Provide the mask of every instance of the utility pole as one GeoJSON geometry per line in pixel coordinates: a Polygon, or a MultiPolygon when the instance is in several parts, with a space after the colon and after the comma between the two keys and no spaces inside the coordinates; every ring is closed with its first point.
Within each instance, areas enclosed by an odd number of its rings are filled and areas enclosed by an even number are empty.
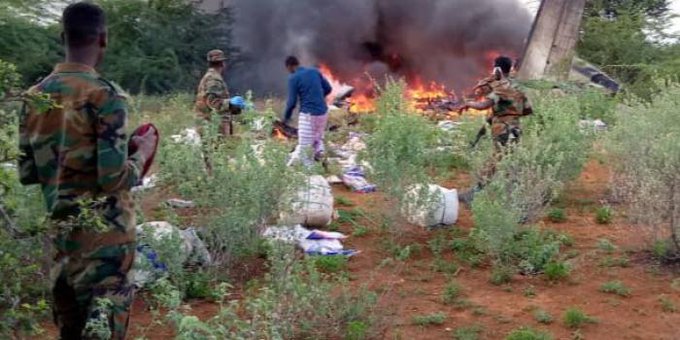
{"type": "Polygon", "coordinates": [[[530,36],[527,42],[519,73],[519,78],[524,80],[537,79],[548,77],[564,81],[568,78],[579,37],[581,22],[585,7],[586,0],[543,0],[541,4],[532,28],[530,36]]]}

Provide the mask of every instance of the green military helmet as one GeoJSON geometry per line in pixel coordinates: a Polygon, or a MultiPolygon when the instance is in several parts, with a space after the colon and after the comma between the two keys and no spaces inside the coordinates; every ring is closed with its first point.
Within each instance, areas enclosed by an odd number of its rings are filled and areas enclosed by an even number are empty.
{"type": "Polygon", "coordinates": [[[227,59],[223,51],[218,49],[216,49],[208,52],[207,57],[207,61],[209,62],[213,62],[226,61],[227,59]]]}

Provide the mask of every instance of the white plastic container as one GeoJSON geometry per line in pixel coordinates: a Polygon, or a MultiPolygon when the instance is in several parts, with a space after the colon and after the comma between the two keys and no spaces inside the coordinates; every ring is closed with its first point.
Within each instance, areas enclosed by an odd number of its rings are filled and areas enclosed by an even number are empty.
{"type": "Polygon", "coordinates": [[[316,228],[320,228],[328,225],[332,222],[334,214],[334,198],[328,181],[322,176],[315,175],[307,178],[301,189],[297,193],[292,203],[288,213],[281,214],[280,225],[295,225],[299,224],[307,227],[316,228]]]}
{"type": "Polygon", "coordinates": [[[454,225],[457,221],[459,212],[459,207],[458,194],[456,189],[449,189],[436,185],[428,185],[427,198],[418,197],[421,196],[422,186],[417,186],[409,191],[407,198],[410,202],[406,204],[401,212],[410,223],[425,228],[430,227],[454,225]],[[418,200],[424,200],[430,204],[419,204],[418,200]]]}

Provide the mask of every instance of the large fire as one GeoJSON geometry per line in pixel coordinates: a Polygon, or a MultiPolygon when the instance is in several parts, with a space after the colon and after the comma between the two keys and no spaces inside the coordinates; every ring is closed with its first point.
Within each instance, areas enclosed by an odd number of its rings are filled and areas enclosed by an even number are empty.
{"type": "MultiPolygon", "coordinates": [[[[427,84],[419,78],[415,79],[407,83],[407,87],[405,95],[409,102],[409,106],[415,111],[421,113],[427,113],[435,111],[439,113],[452,114],[457,113],[456,109],[460,103],[454,91],[447,89],[444,85],[434,82],[427,84]]],[[[354,89],[349,96],[343,98],[347,103],[348,110],[353,113],[367,113],[376,111],[376,104],[375,89],[372,80],[368,79],[358,79],[351,82],[354,89]]],[[[337,92],[349,87],[341,82],[327,65],[322,64],[319,68],[321,72],[331,83],[334,89],[330,97],[334,100],[345,94],[337,92]]],[[[486,111],[478,111],[472,110],[471,114],[486,114],[486,111]]]]}

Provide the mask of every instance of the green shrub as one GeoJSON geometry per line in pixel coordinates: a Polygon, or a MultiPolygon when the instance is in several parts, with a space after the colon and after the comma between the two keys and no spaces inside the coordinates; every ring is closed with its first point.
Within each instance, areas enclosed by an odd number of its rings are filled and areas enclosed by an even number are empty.
{"type": "Polygon", "coordinates": [[[348,207],[352,207],[356,205],[350,200],[344,197],[337,196],[339,197],[335,197],[335,203],[340,206],[348,207]]]}
{"type": "Polygon", "coordinates": [[[615,258],[610,256],[608,256],[601,260],[599,265],[603,267],[617,267],[626,268],[630,266],[630,262],[628,258],[626,257],[615,258]]]}
{"type": "Polygon", "coordinates": [[[663,312],[668,313],[675,313],[679,311],[679,310],[675,303],[668,297],[664,295],[661,295],[658,300],[660,305],[663,312]]]}
{"type": "Polygon", "coordinates": [[[668,257],[671,253],[671,247],[668,241],[664,240],[659,240],[654,243],[654,244],[652,248],[652,252],[654,256],[658,259],[663,260],[668,257]]]}
{"type": "Polygon", "coordinates": [[[413,324],[420,326],[441,325],[445,322],[446,318],[446,314],[440,312],[431,314],[414,316],[412,319],[413,324]]]}
{"type": "Polygon", "coordinates": [[[455,302],[459,298],[461,294],[462,288],[457,282],[451,280],[446,286],[442,295],[441,299],[443,304],[449,305],[455,302]]]}
{"type": "Polygon", "coordinates": [[[563,320],[564,324],[568,327],[573,329],[577,329],[589,323],[594,323],[597,321],[590,316],[589,316],[579,309],[577,308],[570,308],[564,313],[563,320]]]}
{"type": "Polygon", "coordinates": [[[549,313],[547,311],[540,309],[538,309],[534,311],[533,315],[535,320],[540,323],[545,324],[551,324],[554,320],[553,316],[549,313]]]}
{"type": "Polygon", "coordinates": [[[438,272],[448,274],[455,274],[459,269],[458,265],[454,262],[446,260],[441,258],[438,258],[433,261],[432,268],[435,272],[438,272]]]}
{"type": "Polygon", "coordinates": [[[315,263],[317,267],[321,272],[328,273],[338,273],[342,271],[346,270],[348,261],[347,257],[341,256],[320,256],[315,258],[315,263]]]}
{"type": "MultiPolygon", "coordinates": [[[[377,295],[364,289],[352,293],[345,279],[329,280],[317,270],[314,260],[300,261],[291,246],[273,246],[269,255],[269,270],[255,294],[250,294],[242,300],[220,303],[220,310],[215,317],[202,321],[191,315],[185,315],[176,310],[169,314],[177,329],[177,337],[181,339],[206,338],[232,339],[273,338],[281,339],[304,338],[324,339],[331,338],[364,339],[375,337],[371,326],[374,324],[373,309],[377,301],[377,295]]],[[[227,286],[222,291],[223,299],[228,296],[227,286]]]]}
{"type": "Polygon", "coordinates": [[[677,123],[677,116],[674,112],[680,103],[680,87],[672,86],[661,91],[651,104],[636,103],[631,108],[622,108],[618,114],[620,119],[609,135],[607,146],[608,153],[611,157],[614,173],[612,186],[617,199],[625,204],[626,216],[634,223],[641,228],[642,234],[650,239],[650,243],[670,239],[669,253],[674,254],[680,252],[680,220],[677,216],[677,208],[680,204],[680,197],[677,185],[680,181],[680,155],[677,151],[677,147],[680,143],[680,127],[677,123]],[[637,119],[629,119],[630,112],[635,112],[637,119]]]}
{"type": "Polygon", "coordinates": [[[370,231],[367,227],[363,226],[356,226],[354,229],[353,233],[352,231],[352,236],[357,237],[362,237],[367,235],[370,231]]]}
{"type": "Polygon", "coordinates": [[[367,339],[367,334],[369,329],[369,325],[363,321],[351,321],[348,325],[346,331],[345,340],[362,340],[367,339]]]}
{"type": "Polygon", "coordinates": [[[497,265],[493,267],[489,281],[494,285],[501,285],[506,284],[511,282],[513,277],[516,273],[516,271],[513,267],[502,265],[497,265]]]}
{"type": "Polygon", "coordinates": [[[610,224],[613,220],[613,212],[611,208],[609,207],[601,207],[596,210],[596,222],[599,224],[610,224]]]}
{"type": "Polygon", "coordinates": [[[570,275],[571,269],[569,265],[564,262],[557,261],[555,262],[551,262],[546,265],[544,273],[547,279],[551,281],[555,281],[562,280],[566,278],[570,275]]]}
{"type": "Polygon", "coordinates": [[[213,296],[213,292],[211,284],[211,280],[210,276],[206,273],[202,271],[197,271],[188,273],[187,277],[186,292],[185,291],[186,298],[193,299],[203,299],[208,298],[213,296]]]}
{"type": "Polygon", "coordinates": [[[551,340],[552,336],[548,333],[541,331],[528,327],[522,327],[513,331],[504,339],[509,340],[551,340]]]}
{"type": "Polygon", "coordinates": [[[565,209],[559,208],[552,208],[548,213],[548,217],[551,222],[558,223],[566,222],[567,218],[565,209]]]}
{"type": "MultiPolygon", "coordinates": [[[[24,338],[41,332],[40,322],[49,314],[49,307],[45,297],[49,292],[48,258],[45,253],[46,231],[46,213],[42,194],[38,186],[25,187],[20,184],[17,170],[14,166],[19,155],[18,138],[17,106],[6,102],[16,94],[19,77],[13,65],[0,60],[0,278],[0,338],[24,338]]],[[[4,26],[0,18],[0,29],[4,26]]]]}
{"type": "Polygon", "coordinates": [[[367,139],[365,152],[360,156],[371,164],[370,177],[377,185],[385,190],[387,194],[397,199],[403,208],[417,209],[430,203],[426,190],[419,190],[416,194],[415,201],[411,190],[418,185],[425,189],[424,185],[433,182],[424,170],[431,165],[432,160],[429,151],[437,147],[439,130],[420,115],[412,114],[404,96],[406,84],[402,81],[388,80],[387,85],[379,90],[380,96],[377,102],[377,118],[375,131],[367,139]]]}
{"type": "Polygon", "coordinates": [[[597,243],[597,247],[601,250],[609,254],[610,254],[616,251],[617,247],[610,240],[606,239],[599,239],[597,243]]]}
{"type": "Polygon", "coordinates": [[[453,331],[453,338],[456,340],[478,340],[479,336],[483,329],[483,327],[478,325],[474,325],[470,326],[460,327],[453,331]]]}
{"type": "Polygon", "coordinates": [[[600,290],[601,292],[606,293],[615,294],[624,297],[628,297],[631,293],[631,289],[627,287],[620,281],[611,281],[605,283],[601,285],[600,290]]]}

